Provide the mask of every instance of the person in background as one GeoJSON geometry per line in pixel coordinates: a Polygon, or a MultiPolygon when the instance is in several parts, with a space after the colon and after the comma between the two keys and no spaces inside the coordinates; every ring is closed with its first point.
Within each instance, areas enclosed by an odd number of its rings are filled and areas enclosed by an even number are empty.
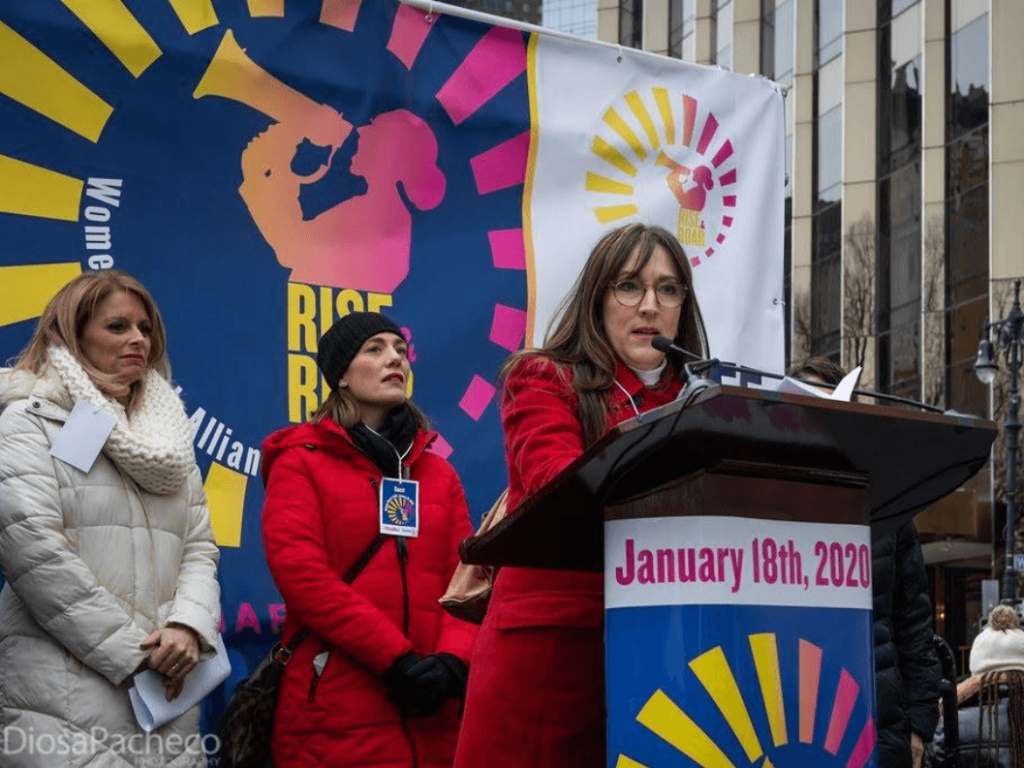
{"type": "Polygon", "coordinates": [[[0,376],[0,561],[5,581],[0,597],[0,764],[7,768],[52,765],[198,768],[207,762],[199,737],[199,707],[195,707],[147,736],[135,719],[128,695],[133,673],[150,668],[165,676],[168,700],[178,696],[186,678],[202,658],[213,655],[220,615],[216,549],[201,478],[193,453],[191,424],[169,381],[164,326],[149,292],[129,274],[112,271],[84,273],[63,287],[45,308],[31,341],[18,358],[15,369],[0,376]],[[59,438],[80,448],[89,436],[97,437],[98,452],[70,463],[49,453],[59,438]],[[96,425],[100,411],[108,418],[106,434],[96,425]]]}
{"type": "Polygon", "coordinates": [[[268,565],[287,607],[283,641],[288,644],[302,628],[308,629],[285,670],[275,717],[272,758],[276,768],[319,766],[330,768],[450,768],[454,755],[469,658],[477,627],[449,616],[438,604],[458,563],[458,544],[472,533],[465,494],[453,467],[427,449],[437,436],[406,395],[410,372],[407,341],[399,327],[381,313],[354,312],[337,321],[318,343],[318,365],[331,392],[306,423],[277,431],[263,443],[265,493],[262,526],[268,565]],[[382,528],[419,519],[415,536],[385,536],[382,528]],[[404,479],[404,503],[391,504],[390,483],[404,479]],[[367,564],[350,584],[343,578],[359,560],[367,564]]]}
{"type": "MultiPolygon", "coordinates": [[[[876,704],[878,717],[877,736],[881,768],[920,768],[925,743],[931,742],[937,724],[940,669],[934,645],[930,593],[921,545],[913,521],[909,520],[890,533],[872,540],[872,573],[876,704]]],[[[827,358],[815,357],[791,368],[788,375],[814,385],[837,386],[846,373],[827,358]]]]}
{"type": "MultiPolygon", "coordinates": [[[[509,478],[507,505],[511,511],[525,498],[537,492],[615,424],[673,400],[683,387],[677,365],[650,345],[654,336],[664,335],[691,352],[705,357],[709,348],[688,260],[678,240],[663,228],[636,223],[607,232],[592,250],[543,348],[516,353],[501,367],[504,383],[501,410],[509,478]]],[[[498,572],[487,614],[475,647],[456,762],[457,768],[573,768],[605,765],[603,574],[506,567],[498,572]]]]}
{"type": "Polygon", "coordinates": [[[1019,619],[1013,606],[999,605],[990,612],[986,626],[978,635],[972,645],[969,660],[971,676],[957,685],[959,744],[947,744],[941,726],[935,740],[935,765],[945,768],[1019,768],[1024,765],[1024,632],[1019,627],[1019,619]]]}

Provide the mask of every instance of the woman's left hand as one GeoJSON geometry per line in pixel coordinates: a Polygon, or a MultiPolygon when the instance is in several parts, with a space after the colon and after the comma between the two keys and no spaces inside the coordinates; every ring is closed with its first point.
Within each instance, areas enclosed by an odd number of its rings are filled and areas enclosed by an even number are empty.
{"type": "Polygon", "coordinates": [[[148,663],[150,668],[161,673],[171,680],[181,681],[196,665],[199,659],[199,637],[193,629],[180,625],[168,625],[150,635],[141,645],[143,650],[153,649],[149,656],[148,663]]]}

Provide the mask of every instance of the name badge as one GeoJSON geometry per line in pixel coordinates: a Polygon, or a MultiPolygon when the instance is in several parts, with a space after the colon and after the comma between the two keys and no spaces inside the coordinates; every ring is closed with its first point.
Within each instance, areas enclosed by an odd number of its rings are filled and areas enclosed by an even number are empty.
{"type": "Polygon", "coordinates": [[[81,401],[77,401],[64,425],[58,433],[50,449],[51,455],[84,472],[89,472],[116,423],[116,417],[96,405],[81,401]]]}
{"type": "Polygon", "coordinates": [[[418,536],[419,523],[418,510],[419,505],[417,481],[382,478],[380,504],[380,532],[389,535],[412,537],[418,536]]]}

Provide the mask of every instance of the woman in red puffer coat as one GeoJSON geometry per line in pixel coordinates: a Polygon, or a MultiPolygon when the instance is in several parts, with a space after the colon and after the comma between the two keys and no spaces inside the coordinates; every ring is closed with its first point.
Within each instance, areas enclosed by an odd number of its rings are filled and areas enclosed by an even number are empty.
{"type": "Polygon", "coordinates": [[[426,449],[437,435],[427,430],[424,416],[405,399],[409,367],[406,341],[397,325],[379,313],[353,313],[338,321],[320,340],[317,362],[333,392],[307,424],[286,428],[270,436],[263,445],[266,494],[262,525],[268,565],[288,608],[283,640],[288,643],[302,627],[309,630],[285,670],[274,726],[273,763],[278,768],[305,766],[376,768],[446,768],[452,765],[470,650],[478,629],[443,612],[438,603],[458,562],[458,543],[472,533],[464,492],[452,466],[426,449]],[[410,533],[406,504],[378,505],[388,479],[406,478],[404,498],[413,498],[410,481],[418,484],[418,532],[413,536],[384,534],[381,529],[410,533]],[[377,543],[381,544],[351,584],[342,577],[377,543]]]}
{"type": "MultiPolygon", "coordinates": [[[[688,260],[677,240],[663,228],[634,224],[610,232],[596,245],[564,306],[561,318],[543,349],[516,354],[504,365],[505,381],[501,408],[509,476],[508,509],[543,487],[616,423],[673,400],[682,387],[676,366],[650,345],[656,335],[674,338],[679,346],[705,357],[707,341],[688,260]]],[[[506,567],[498,573],[487,615],[474,650],[455,768],[589,768],[605,764],[605,712],[603,634],[603,574],[506,567]]]]}

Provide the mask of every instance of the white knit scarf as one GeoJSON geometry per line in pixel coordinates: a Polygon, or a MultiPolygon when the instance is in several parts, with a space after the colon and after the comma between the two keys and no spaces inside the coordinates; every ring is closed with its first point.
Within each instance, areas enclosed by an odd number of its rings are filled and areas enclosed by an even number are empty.
{"type": "Polygon", "coordinates": [[[155,494],[164,495],[176,492],[187,479],[195,463],[192,441],[192,426],[185,413],[182,402],[166,380],[155,371],[150,371],[143,380],[135,407],[129,415],[120,403],[100,392],[81,365],[64,346],[51,346],[48,350],[49,361],[73,399],[96,405],[114,416],[116,423],[104,446],[104,452],[145,490],[155,494]]]}

